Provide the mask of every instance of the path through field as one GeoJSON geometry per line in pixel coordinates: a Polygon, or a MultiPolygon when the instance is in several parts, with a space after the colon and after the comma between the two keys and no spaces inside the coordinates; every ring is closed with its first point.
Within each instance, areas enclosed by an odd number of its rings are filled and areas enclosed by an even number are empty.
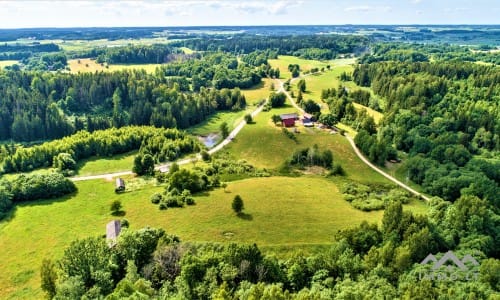
{"type": "MultiPolygon", "coordinates": [[[[241,130],[246,124],[245,120],[242,120],[231,132],[224,140],[208,151],[209,154],[212,154],[220,150],[232,141],[241,130]]],[[[98,179],[111,179],[109,178],[135,174],[131,171],[125,171],[123,172],[119,172],[102,174],[96,175],[75,177],[69,178],[73,181],[80,181],[98,179]]],[[[188,158],[180,160],[175,162],[179,165],[183,165],[200,159],[201,157],[199,153],[194,157],[188,158]]],[[[159,170],[162,172],[168,171],[169,167],[173,162],[166,163],[155,166],[155,170],[159,170]]],[[[254,118],[261,112],[265,105],[265,102],[256,108],[251,114],[252,118],[254,118]]]]}

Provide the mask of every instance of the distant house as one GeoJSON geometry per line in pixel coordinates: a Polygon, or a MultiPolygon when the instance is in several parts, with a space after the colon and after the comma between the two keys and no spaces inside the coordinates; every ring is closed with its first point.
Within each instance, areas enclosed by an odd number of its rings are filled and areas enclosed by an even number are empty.
{"type": "Polygon", "coordinates": [[[115,182],[115,191],[116,193],[121,192],[123,192],[125,189],[125,183],[123,179],[121,178],[117,178],[115,182]]]}
{"type": "Polygon", "coordinates": [[[298,115],[295,113],[290,113],[288,114],[284,114],[280,115],[281,121],[283,126],[286,127],[291,127],[295,126],[295,120],[299,119],[298,118],[298,115]]]}
{"type": "Polygon", "coordinates": [[[113,220],[106,225],[106,238],[110,247],[114,246],[116,244],[116,240],[120,233],[121,229],[121,224],[119,220],[113,220]]]}

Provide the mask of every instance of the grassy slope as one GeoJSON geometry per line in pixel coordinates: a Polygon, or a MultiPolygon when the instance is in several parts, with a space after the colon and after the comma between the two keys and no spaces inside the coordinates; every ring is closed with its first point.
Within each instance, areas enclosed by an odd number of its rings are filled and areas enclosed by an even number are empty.
{"type": "Polygon", "coordinates": [[[87,159],[83,160],[77,164],[77,171],[76,175],[80,176],[84,176],[101,174],[113,172],[127,171],[131,170],[133,165],[133,161],[137,151],[132,151],[127,153],[116,155],[112,157],[94,157],[87,159]]]}
{"type": "Polygon", "coordinates": [[[284,135],[281,131],[281,127],[273,124],[271,120],[271,115],[294,112],[294,108],[290,106],[278,109],[274,109],[268,112],[263,112],[255,118],[256,123],[245,127],[228,147],[228,151],[236,157],[244,159],[256,166],[263,168],[276,168],[297,149],[310,146],[316,144],[323,148],[328,148],[332,150],[334,155],[334,160],[338,161],[346,169],[349,178],[360,181],[379,182],[385,182],[385,179],[380,175],[372,170],[359,160],[350,147],[347,140],[343,137],[337,134],[333,135],[326,131],[310,128],[299,127],[298,143],[296,143],[284,135]]]}
{"type": "MultiPolygon", "coordinates": [[[[133,229],[149,226],[163,227],[169,233],[180,235],[182,240],[199,241],[234,241],[255,242],[267,250],[285,251],[299,245],[306,248],[321,247],[331,242],[332,234],[337,230],[364,221],[379,222],[383,212],[365,213],[354,209],[341,198],[337,188],[345,180],[341,178],[326,179],[319,176],[308,175],[299,178],[279,177],[249,179],[231,182],[226,193],[221,189],[196,197],[197,206],[161,211],[149,201],[150,194],[164,190],[151,184],[144,186],[141,179],[127,180],[127,188],[140,188],[117,196],[113,191],[113,183],[102,180],[78,182],[79,193],[56,200],[20,204],[15,210],[11,219],[0,223],[0,260],[3,266],[0,275],[0,298],[42,298],[42,293],[39,287],[39,266],[44,257],[59,258],[69,243],[76,238],[103,234],[107,222],[113,219],[109,212],[109,204],[116,199],[120,199],[133,229]],[[246,219],[236,218],[229,207],[235,194],[241,194],[245,203],[246,219]]],[[[350,179],[366,182],[387,182],[381,176],[370,169],[357,158],[344,137],[313,129],[299,127],[298,145],[285,136],[270,120],[271,115],[295,111],[290,106],[261,113],[256,119],[256,123],[245,127],[227,150],[233,155],[242,158],[259,167],[276,168],[296,149],[316,144],[331,149],[335,159],[345,168],[350,179]]],[[[107,159],[87,162],[80,172],[94,172],[118,166],[134,155],[124,155],[116,165],[107,159]]],[[[267,94],[270,89],[265,85],[258,89],[247,92],[247,101],[252,102],[249,98],[258,99],[267,94]]],[[[421,202],[413,202],[405,207],[417,212],[426,212],[426,206],[421,202]]]]}
{"type": "MultiPolygon", "coordinates": [[[[43,258],[48,257],[56,259],[62,255],[64,249],[73,239],[104,234],[106,223],[113,219],[109,212],[110,203],[117,199],[121,200],[132,230],[147,226],[160,227],[186,241],[236,241],[256,243],[270,250],[301,245],[306,248],[329,244],[335,231],[357,224],[364,220],[379,222],[383,212],[366,213],[354,209],[342,199],[338,191],[339,181],[315,176],[307,176],[298,178],[279,177],[247,179],[230,183],[226,192],[220,189],[196,197],[197,204],[191,207],[161,211],[149,201],[150,195],[163,189],[150,184],[145,186],[127,179],[127,187],[140,186],[137,190],[118,195],[113,192],[114,183],[101,180],[78,182],[78,194],[60,199],[21,204],[17,207],[11,220],[0,223],[0,258],[3,267],[0,273],[0,298],[23,299],[42,298],[42,293],[39,287],[39,267],[43,258]],[[236,193],[244,198],[246,218],[237,218],[231,210],[231,202],[236,193]]],[[[425,207],[420,202],[405,206],[415,211],[424,211],[425,207]]]]}
{"type": "Polygon", "coordinates": [[[197,135],[205,135],[210,133],[219,132],[220,123],[226,122],[231,130],[236,127],[243,118],[245,114],[250,113],[255,109],[255,105],[262,100],[267,98],[270,92],[272,80],[265,77],[260,84],[250,89],[241,90],[245,96],[247,104],[246,110],[234,112],[230,111],[224,112],[218,112],[203,122],[188,129],[188,132],[197,135]]]}

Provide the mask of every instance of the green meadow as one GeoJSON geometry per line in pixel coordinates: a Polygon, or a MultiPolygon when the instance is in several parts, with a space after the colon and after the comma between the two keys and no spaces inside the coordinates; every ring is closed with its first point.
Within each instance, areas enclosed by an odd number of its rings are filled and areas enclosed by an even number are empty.
{"type": "MultiPolygon", "coordinates": [[[[124,217],[131,223],[131,230],[147,226],[164,228],[169,234],[175,234],[185,241],[205,241],[228,242],[232,241],[256,243],[268,251],[278,253],[299,248],[305,250],[328,245],[337,230],[358,224],[364,220],[379,223],[384,212],[362,212],[351,207],[349,203],[343,200],[338,188],[343,179],[328,179],[318,176],[308,175],[296,178],[286,177],[254,178],[230,182],[227,188],[214,190],[195,197],[196,205],[162,211],[150,202],[150,197],[153,193],[162,191],[163,187],[156,186],[153,181],[125,177],[128,191],[122,194],[114,194],[114,183],[103,179],[77,182],[78,193],[55,200],[48,200],[19,204],[13,212],[11,218],[0,223],[0,258],[3,267],[0,273],[0,299],[25,299],[42,298],[39,277],[39,270],[42,259],[48,257],[55,259],[61,257],[65,248],[74,239],[105,234],[105,224],[114,219],[109,208],[112,201],[119,200],[123,203],[124,217]],[[231,209],[231,201],[237,193],[242,196],[245,206],[243,217],[237,217],[231,209]]],[[[418,212],[425,212],[426,208],[422,202],[411,202],[406,208],[418,212]]]]}

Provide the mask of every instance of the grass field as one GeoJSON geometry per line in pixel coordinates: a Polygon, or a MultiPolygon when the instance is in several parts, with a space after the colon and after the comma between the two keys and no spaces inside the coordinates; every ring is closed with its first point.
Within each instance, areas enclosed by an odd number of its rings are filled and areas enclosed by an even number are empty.
{"type": "Polygon", "coordinates": [[[149,73],[153,73],[160,64],[123,64],[111,65],[107,68],[104,66],[97,63],[93,60],[88,58],[76,59],[68,60],[68,64],[70,68],[71,73],[85,72],[106,71],[110,72],[122,70],[135,69],[143,69],[149,73]],[[77,62],[80,61],[80,63],[77,62]]]}
{"type": "Polygon", "coordinates": [[[330,64],[331,65],[333,64],[329,62],[323,62],[319,61],[302,59],[297,57],[291,56],[278,56],[278,59],[272,59],[268,60],[269,64],[274,68],[279,68],[280,72],[280,78],[285,79],[291,78],[291,73],[288,69],[288,64],[297,64],[300,66],[301,72],[307,71],[315,67],[320,68],[325,67],[330,64]]]}
{"type": "MultiPolygon", "coordinates": [[[[132,230],[148,226],[164,228],[168,233],[178,235],[183,241],[237,241],[255,243],[270,251],[282,251],[294,246],[306,249],[331,243],[333,234],[339,229],[357,224],[364,220],[379,222],[383,211],[367,213],[353,209],[340,195],[335,181],[315,176],[307,176],[299,178],[277,177],[248,179],[229,183],[225,193],[221,188],[196,197],[196,206],[159,211],[157,206],[150,203],[150,195],[164,188],[141,182],[135,184],[126,176],[127,187],[138,186],[136,190],[119,194],[114,194],[114,183],[103,180],[79,182],[77,194],[56,200],[48,200],[18,205],[11,219],[0,223],[0,258],[3,266],[0,275],[0,299],[41,299],[43,294],[39,287],[39,267],[44,257],[58,258],[73,239],[105,234],[105,224],[113,219],[109,209],[110,203],[117,199],[121,200],[132,230]],[[245,203],[244,218],[236,217],[231,209],[231,202],[236,194],[241,195],[245,203]]],[[[423,203],[416,202],[404,207],[419,212],[426,211],[423,203]]]]}
{"type": "Polygon", "coordinates": [[[0,69],[4,68],[4,67],[13,65],[18,63],[18,61],[16,60],[6,60],[4,61],[0,61],[0,69]]]}
{"type": "Polygon", "coordinates": [[[128,171],[132,169],[133,165],[133,161],[137,151],[132,151],[127,153],[116,155],[112,157],[94,157],[80,161],[77,165],[77,170],[76,175],[80,176],[84,176],[102,174],[113,172],[128,171]]]}
{"type": "Polygon", "coordinates": [[[293,107],[288,106],[280,109],[273,109],[268,112],[261,112],[255,119],[255,123],[245,127],[227,148],[229,153],[238,158],[247,160],[249,163],[262,168],[278,168],[297,149],[310,146],[317,144],[322,148],[327,148],[332,150],[334,156],[334,160],[340,163],[344,168],[351,179],[364,182],[387,182],[382,176],[372,170],[367,166],[356,156],[345,137],[338,134],[332,135],[327,131],[311,128],[299,127],[300,133],[297,134],[298,144],[283,134],[280,126],[275,126],[270,119],[273,114],[281,114],[295,111],[293,107]]]}
{"type": "Polygon", "coordinates": [[[262,100],[268,98],[270,92],[270,88],[273,81],[272,79],[264,78],[260,84],[250,89],[240,90],[245,96],[247,107],[244,111],[231,112],[233,111],[218,112],[201,123],[190,128],[187,131],[192,134],[197,135],[206,135],[210,133],[219,132],[220,123],[226,122],[228,125],[230,130],[234,129],[243,118],[245,114],[250,113],[256,108],[255,105],[262,100]]]}

